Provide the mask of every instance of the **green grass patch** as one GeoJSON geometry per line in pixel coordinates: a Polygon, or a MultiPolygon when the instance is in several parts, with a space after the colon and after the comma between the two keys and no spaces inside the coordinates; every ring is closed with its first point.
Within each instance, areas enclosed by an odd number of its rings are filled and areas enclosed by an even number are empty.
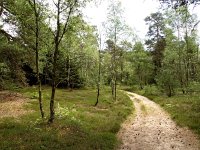
{"type": "Polygon", "coordinates": [[[147,115],[147,111],[145,106],[143,105],[145,104],[141,104],[140,107],[141,110],[144,115],[147,115]]]}
{"type": "Polygon", "coordinates": [[[43,89],[43,102],[46,118],[43,122],[40,118],[39,108],[37,100],[37,89],[33,87],[31,88],[18,89],[18,92],[23,93],[24,96],[30,98],[29,105],[25,106],[25,109],[29,109],[34,110],[34,112],[21,117],[20,119],[6,118],[0,120],[0,149],[35,149],[33,150],[42,149],[49,150],[53,149],[76,150],[113,149],[117,146],[119,142],[115,134],[119,131],[121,123],[122,123],[132,111],[132,103],[127,95],[120,91],[118,93],[117,101],[112,101],[111,91],[107,89],[101,90],[100,101],[97,107],[94,107],[96,99],[96,90],[90,89],[75,90],[71,91],[64,89],[57,89],[56,94],[55,103],[56,117],[55,121],[52,125],[48,125],[47,122],[49,111],[49,103],[51,90],[48,86],[43,89]]]}

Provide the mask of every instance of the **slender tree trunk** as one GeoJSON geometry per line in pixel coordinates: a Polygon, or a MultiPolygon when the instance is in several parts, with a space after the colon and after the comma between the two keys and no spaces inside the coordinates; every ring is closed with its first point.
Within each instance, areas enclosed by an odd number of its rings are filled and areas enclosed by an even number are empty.
{"type": "Polygon", "coordinates": [[[97,97],[95,105],[96,107],[99,102],[100,90],[100,81],[97,86],[97,97]]]}
{"type": "MultiPolygon", "coordinates": [[[[50,102],[50,114],[49,123],[53,123],[55,117],[54,102],[55,97],[56,85],[56,73],[57,61],[58,49],[59,45],[60,44],[56,43],[55,48],[55,50],[53,60],[53,70],[52,74],[53,72],[52,79],[52,90],[50,102]]],[[[54,41],[56,42],[58,41],[54,41]]]]}
{"type": "Polygon", "coordinates": [[[50,103],[50,114],[49,123],[53,123],[55,116],[54,104],[55,92],[56,88],[55,83],[53,80],[52,87],[52,91],[50,103]]]}
{"type": "Polygon", "coordinates": [[[188,86],[190,74],[189,76],[189,68],[190,64],[189,55],[189,50],[188,35],[188,27],[187,23],[188,15],[188,7],[186,4],[186,14],[185,27],[186,31],[185,32],[186,48],[186,71],[185,69],[186,73],[186,86],[188,86]]]}
{"type": "Polygon", "coordinates": [[[55,38],[54,40],[55,46],[53,59],[53,63],[52,78],[52,90],[50,102],[50,112],[49,123],[53,123],[55,117],[54,102],[55,97],[56,85],[56,74],[57,64],[57,60],[59,48],[59,44],[60,30],[60,0],[58,0],[57,9],[57,28],[55,38]]]}
{"type": "MultiPolygon", "coordinates": [[[[177,71],[178,69],[179,80],[181,85],[182,93],[185,94],[185,90],[184,85],[183,76],[184,76],[182,67],[181,62],[181,53],[182,55],[181,51],[181,47],[179,42],[178,47],[178,57],[179,55],[178,60],[178,67],[177,71]]],[[[179,21],[177,26],[178,36],[178,41],[180,41],[180,31],[179,24],[180,26],[179,21]]]]}
{"type": "Polygon", "coordinates": [[[168,93],[169,91],[168,96],[169,97],[173,96],[172,95],[172,90],[170,85],[168,85],[168,91],[169,89],[168,93]]]}
{"type": "MultiPolygon", "coordinates": [[[[44,119],[44,114],[42,102],[42,95],[41,84],[41,80],[39,74],[39,19],[38,21],[39,17],[39,10],[37,10],[36,1],[34,0],[33,3],[34,3],[33,6],[35,18],[35,28],[36,26],[35,31],[35,46],[36,62],[36,70],[37,78],[38,90],[38,94],[39,98],[38,96],[39,106],[42,119],[43,117],[44,119]]],[[[31,3],[29,0],[29,4],[31,5],[31,3]]]]}
{"type": "Polygon", "coordinates": [[[38,57],[38,50],[36,53],[36,65],[37,79],[38,89],[38,93],[39,99],[38,97],[39,102],[40,114],[41,112],[41,117],[44,118],[44,114],[42,102],[42,95],[41,82],[39,74],[39,70],[38,57]]]}
{"type": "MultiPolygon", "coordinates": [[[[112,97],[113,101],[114,99],[114,92],[115,94],[114,89],[114,55],[112,51],[111,64],[111,83],[112,97]]],[[[113,49],[112,50],[113,52],[113,49]]]]}
{"type": "Polygon", "coordinates": [[[114,87],[115,89],[115,94],[114,97],[115,95],[114,99],[116,102],[117,98],[117,83],[116,74],[115,76],[115,83],[114,87]]]}
{"type": "MultiPolygon", "coordinates": [[[[70,57],[68,56],[68,76],[67,76],[67,86],[68,86],[68,88],[70,89],[70,73],[71,73],[71,67],[70,67],[71,65],[70,64],[71,62],[70,62],[70,57]]],[[[68,54],[69,55],[69,54],[68,54]]]]}
{"type": "Polygon", "coordinates": [[[56,33],[54,38],[55,50],[54,48],[53,62],[52,79],[52,90],[50,102],[50,112],[49,123],[53,123],[55,116],[54,103],[56,87],[56,83],[57,75],[56,76],[57,68],[57,62],[59,51],[59,45],[63,38],[63,37],[67,30],[70,18],[73,12],[73,8],[75,7],[78,2],[79,1],[75,0],[73,4],[69,4],[69,10],[67,18],[63,28],[61,28],[61,24],[60,21],[61,17],[61,13],[67,9],[63,9],[63,5],[65,5],[65,3],[61,4],[61,0],[58,0],[58,2],[59,3],[55,4],[57,10],[57,14],[56,18],[57,22],[56,27],[56,33]]]}
{"type": "Polygon", "coordinates": [[[121,71],[120,76],[120,82],[122,85],[123,81],[123,49],[121,47],[120,56],[120,73],[121,71]]]}
{"type": "Polygon", "coordinates": [[[121,73],[120,77],[121,85],[123,82],[123,62],[121,60],[121,67],[120,65],[121,71],[121,73]]]}
{"type": "Polygon", "coordinates": [[[117,73],[116,68],[117,70],[116,66],[117,68],[116,63],[116,49],[117,39],[116,35],[117,37],[116,33],[117,35],[117,30],[115,26],[115,32],[114,36],[115,34],[114,41],[114,99],[116,102],[117,93],[116,89],[117,91],[117,73]]]}
{"type": "MultiPolygon", "coordinates": [[[[99,103],[99,95],[100,95],[100,75],[101,75],[100,69],[101,70],[101,66],[100,66],[100,56],[99,56],[99,69],[98,69],[97,99],[96,100],[95,106],[97,106],[97,104],[99,103]]],[[[100,52],[99,52],[99,55],[100,55],[100,52]]],[[[99,50],[100,51],[100,50],[99,50]]]]}
{"type": "Polygon", "coordinates": [[[101,77],[100,79],[101,73],[101,36],[100,38],[99,41],[100,39],[99,48],[98,54],[99,56],[98,69],[98,77],[97,90],[97,97],[95,105],[96,107],[99,102],[100,90],[100,85],[101,77]]]}

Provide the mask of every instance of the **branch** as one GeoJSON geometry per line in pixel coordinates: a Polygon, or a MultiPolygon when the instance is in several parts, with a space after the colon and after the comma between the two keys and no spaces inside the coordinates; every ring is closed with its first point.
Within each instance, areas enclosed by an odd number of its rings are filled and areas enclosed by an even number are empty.
{"type": "Polygon", "coordinates": [[[28,0],[28,2],[33,9],[34,9],[34,5],[31,0],[28,0]]]}
{"type": "Polygon", "coordinates": [[[58,3],[57,5],[56,2],[53,0],[54,5],[57,7],[58,7],[58,3]]]}
{"type": "Polygon", "coordinates": [[[195,27],[200,23],[200,19],[193,27],[191,31],[191,34],[195,29],[195,27]]]}
{"type": "Polygon", "coordinates": [[[3,34],[10,42],[11,40],[14,41],[16,40],[16,38],[9,34],[5,31],[2,29],[0,29],[0,34],[3,34]]]}
{"type": "Polygon", "coordinates": [[[74,5],[71,6],[69,12],[66,22],[64,26],[64,28],[58,43],[60,43],[63,37],[67,30],[68,25],[72,11],[73,11],[73,9],[77,2],[77,0],[75,0],[74,5]]]}

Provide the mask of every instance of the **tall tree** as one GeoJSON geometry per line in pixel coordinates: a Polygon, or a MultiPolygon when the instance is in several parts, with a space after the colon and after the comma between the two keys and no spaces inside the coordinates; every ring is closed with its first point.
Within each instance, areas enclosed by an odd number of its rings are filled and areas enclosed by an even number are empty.
{"type": "Polygon", "coordinates": [[[112,0],[108,8],[108,12],[106,26],[108,38],[109,39],[112,41],[113,41],[113,46],[112,44],[113,50],[111,60],[111,80],[112,94],[113,100],[116,100],[117,92],[117,57],[117,49],[116,45],[120,43],[120,39],[124,38],[123,37],[124,30],[125,26],[123,19],[122,12],[123,14],[123,8],[122,10],[121,2],[117,0],[112,0]]]}
{"type": "Polygon", "coordinates": [[[178,72],[178,64],[179,58],[178,60],[179,55],[177,55],[179,51],[178,50],[179,42],[175,36],[174,37],[173,33],[171,29],[166,29],[165,33],[166,37],[166,45],[164,53],[164,57],[162,63],[162,67],[160,71],[156,77],[158,85],[159,86],[160,86],[169,97],[173,95],[175,91],[174,89],[179,86],[178,77],[179,79],[178,72]]]}
{"type": "Polygon", "coordinates": [[[154,74],[156,75],[161,67],[161,63],[163,58],[163,54],[165,46],[164,31],[165,26],[164,22],[164,18],[162,14],[158,12],[154,13],[153,13],[149,16],[145,18],[146,24],[149,25],[149,30],[147,34],[149,38],[146,42],[146,44],[151,51],[153,57],[152,57],[154,64],[154,74]]]}
{"type": "Polygon", "coordinates": [[[35,51],[36,65],[36,69],[38,89],[38,94],[39,106],[41,114],[41,117],[44,118],[44,114],[42,102],[42,94],[41,81],[39,71],[39,44],[40,28],[39,23],[41,15],[41,9],[39,5],[41,4],[39,2],[37,5],[36,0],[29,0],[29,3],[33,10],[35,19],[35,31],[34,29],[35,35],[35,51]]]}
{"type": "Polygon", "coordinates": [[[75,11],[78,6],[78,1],[76,0],[57,0],[57,3],[53,3],[55,4],[56,11],[56,15],[55,21],[56,19],[56,25],[54,35],[54,47],[53,56],[52,81],[52,90],[50,102],[50,114],[49,123],[52,123],[54,120],[55,116],[54,103],[56,87],[57,71],[57,62],[58,56],[60,49],[59,47],[64,35],[66,32],[68,28],[68,25],[70,21],[71,16],[73,15],[75,11]]]}

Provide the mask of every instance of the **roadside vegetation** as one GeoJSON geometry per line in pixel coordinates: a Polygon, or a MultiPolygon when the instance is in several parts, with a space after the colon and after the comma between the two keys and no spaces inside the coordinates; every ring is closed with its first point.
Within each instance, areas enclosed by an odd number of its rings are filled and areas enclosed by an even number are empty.
{"type": "Polygon", "coordinates": [[[200,93],[198,88],[194,86],[191,88],[191,92],[185,93],[187,94],[178,93],[172,97],[168,97],[167,95],[162,93],[156,86],[147,86],[142,90],[136,87],[128,88],[122,88],[124,89],[133,92],[137,93],[146,97],[160,105],[162,107],[168,112],[173,120],[180,126],[184,127],[188,127],[200,136],[200,98],[200,93]]]}

